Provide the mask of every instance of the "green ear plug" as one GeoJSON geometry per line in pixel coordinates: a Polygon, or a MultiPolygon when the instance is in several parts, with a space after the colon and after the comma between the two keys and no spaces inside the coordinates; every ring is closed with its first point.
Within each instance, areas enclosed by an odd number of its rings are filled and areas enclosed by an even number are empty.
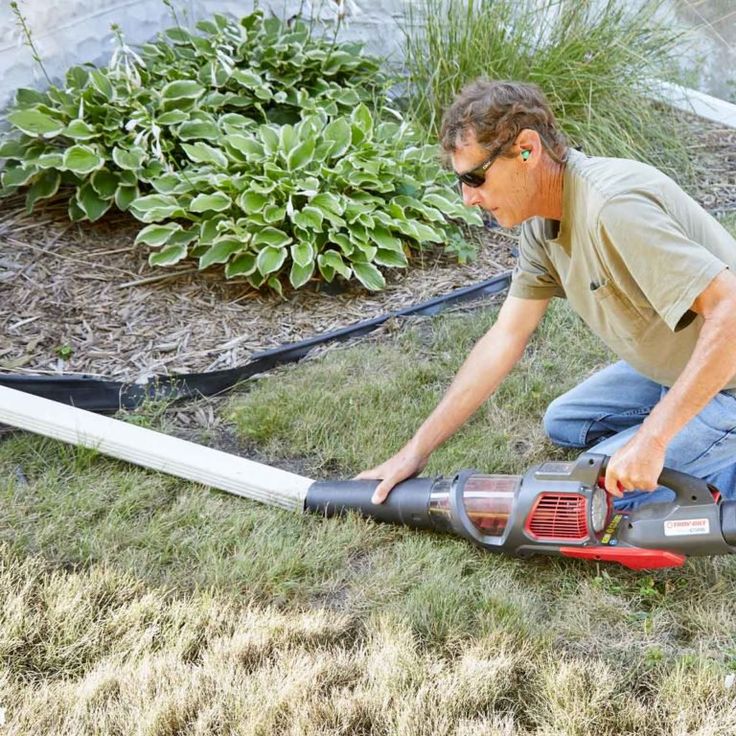
{"type": "Polygon", "coordinates": [[[527,161],[531,154],[531,152],[527,150],[524,150],[521,152],[521,156],[524,161],[527,161]]]}

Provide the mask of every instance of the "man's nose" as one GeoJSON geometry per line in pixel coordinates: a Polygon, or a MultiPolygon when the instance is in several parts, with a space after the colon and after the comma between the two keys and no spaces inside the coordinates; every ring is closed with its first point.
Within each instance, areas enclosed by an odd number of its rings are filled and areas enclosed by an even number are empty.
{"type": "Polygon", "coordinates": [[[470,187],[464,183],[461,183],[463,201],[465,205],[470,207],[479,204],[480,201],[479,196],[479,192],[477,188],[470,187]]]}

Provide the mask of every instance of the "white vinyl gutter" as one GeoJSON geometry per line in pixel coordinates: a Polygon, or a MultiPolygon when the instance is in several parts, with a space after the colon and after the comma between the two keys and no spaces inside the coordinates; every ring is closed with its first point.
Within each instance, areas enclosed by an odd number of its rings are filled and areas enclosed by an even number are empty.
{"type": "Polygon", "coordinates": [[[0,422],[21,429],[79,446],[96,450],[103,454],[144,467],[268,504],[302,512],[307,491],[314,480],[227,453],[131,424],[9,388],[0,386],[0,422]]]}

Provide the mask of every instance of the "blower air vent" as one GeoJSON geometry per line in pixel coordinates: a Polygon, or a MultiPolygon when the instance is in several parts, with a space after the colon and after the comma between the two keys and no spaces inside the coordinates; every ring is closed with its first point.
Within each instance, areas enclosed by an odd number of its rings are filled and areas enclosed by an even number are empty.
{"type": "Polygon", "coordinates": [[[583,541],[588,538],[586,506],[586,500],[584,496],[576,494],[543,493],[537,499],[528,518],[526,529],[527,533],[539,540],[568,540],[583,541]]]}

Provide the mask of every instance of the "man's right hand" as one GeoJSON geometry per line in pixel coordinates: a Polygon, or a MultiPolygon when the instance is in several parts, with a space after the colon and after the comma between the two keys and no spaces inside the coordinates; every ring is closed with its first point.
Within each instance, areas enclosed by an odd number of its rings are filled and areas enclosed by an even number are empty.
{"type": "Polygon", "coordinates": [[[541,319],[550,299],[524,299],[508,295],[494,324],[475,346],[461,367],[442,400],[408,443],[395,455],[380,465],[359,474],[355,479],[377,479],[381,481],[374,491],[372,502],[382,503],[396,484],[418,473],[426,466],[431,452],[458,429],[498,386],[522,355],[529,338],[541,319]]]}
{"type": "Polygon", "coordinates": [[[371,469],[362,472],[354,478],[355,480],[364,479],[380,479],[381,481],[374,491],[371,502],[378,504],[382,503],[396,484],[419,473],[427,465],[428,457],[417,452],[407,445],[395,455],[383,463],[371,469]]]}

